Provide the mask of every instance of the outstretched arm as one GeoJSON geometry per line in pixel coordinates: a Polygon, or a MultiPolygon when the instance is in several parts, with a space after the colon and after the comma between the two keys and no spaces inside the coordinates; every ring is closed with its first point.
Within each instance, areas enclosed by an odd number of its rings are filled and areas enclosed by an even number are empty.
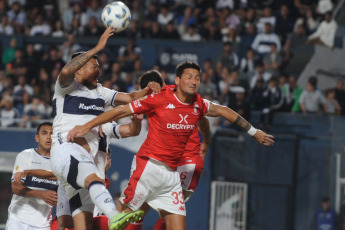
{"type": "Polygon", "coordinates": [[[72,142],[73,142],[75,137],[79,137],[84,135],[90,130],[95,127],[110,121],[119,119],[125,117],[126,117],[132,114],[132,112],[129,105],[124,105],[126,106],[119,106],[112,109],[104,113],[103,113],[92,120],[81,126],[76,126],[69,132],[67,137],[67,141],[72,142]]]}
{"type": "Polygon", "coordinates": [[[129,93],[118,92],[115,99],[115,105],[124,105],[129,103],[133,101],[141,98],[151,93],[152,93],[156,94],[160,92],[161,88],[158,82],[149,82],[146,88],[142,89],[142,90],[129,93]]]}
{"type": "Polygon", "coordinates": [[[119,131],[121,138],[125,138],[139,135],[141,130],[141,122],[143,119],[144,114],[139,114],[141,115],[133,115],[131,116],[132,122],[128,124],[124,125],[120,125],[119,130],[119,131]]]}
{"type": "Polygon", "coordinates": [[[25,170],[21,172],[17,172],[14,176],[14,181],[20,182],[22,180],[20,179],[27,176],[27,175],[31,176],[35,176],[43,179],[56,180],[57,180],[57,177],[50,171],[43,170],[37,169],[33,170],[25,170]]]}
{"type": "Polygon", "coordinates": [[[210,107],[207,116],[217,117],[220,116],[224,118],[230,122],[235,124],[237,125],[244,130],[250,135],[254,137],[258,143],[259,143],[266,146],[270,146],[274,144],[274,137],[271,135],[269,135],[264,132],[260,130],[255,129],[252,125],[237,113],[231,109],[225,106],[223,106],[210,102],[210,107]]]}
{"type": "Polygon", "coordinates": [[[84,65],[95,55],[100,51],[104,49],[106,45],[108,38],[113,35],[114,31],[115,31],[112,26],[109,26],[105,31],[101,37],[97,45],[92,49],[74,58],[67,63],[62,69],[59,76],[59,82],[62,87],[65,87],[69,85],[73,82],[75,72],[76,72],[84,65]]]}
{"type": "Polygon", "coordinates": [[[202,158],[205,158],[206,155],[208,150],[210,139],[210,127],[208,119],[204,117],[203,119],[198,122],[198,126],[199,130],[203,137],[203,140],[200,147],[200,154],[202,158]]]}
{"type": "Polygon", "coordinates": [[[34,197],[42,199],[48,204],[52,206],[55,206],[57,202],[57,195],[55,191],[47,190],[33,190],[23,185],[23,183],[15,181],[13,181],[11,185],[12,191],[14,194],[25,197],[34,197]]]}

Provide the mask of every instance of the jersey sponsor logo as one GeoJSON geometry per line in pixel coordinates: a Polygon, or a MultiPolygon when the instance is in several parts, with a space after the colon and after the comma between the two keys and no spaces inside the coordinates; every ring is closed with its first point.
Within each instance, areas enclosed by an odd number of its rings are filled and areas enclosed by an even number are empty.
{"type": "Polygon", "coordinates": [[[65,95],[64,103],[63,108],[63,113],[81,115],[93,115],[97,116],[104,112],[104,107],[105,103],[103,99],[101,98],[89,98],[74,96],[69,95],[65,95]]]}
{"type": "Polygon", "coordinates": [[[140,100],[137,100],[133,102],[134,107],[137,108],[142,106],[140,102],[140,100]]]}
{"type": "Polygon", "coordinates": [[[25,181],[24,184],[25,186],[33,188],[42,188],[48,190],[52,190],[57,191],[57,187],[58,187],[57,181],[46,179],[44,179],[32,176],[27,176],[25,181]]]}
{"type": "Polygon", "coordinates": [[[167,105],[166,109],[175,109],[175,106],[174,105],[170,103],[169,105],[168,103],[168,107],[167,105]]]}
{"type": "Polygon", "coordinates": [[[179,115],[181,119],[179,122],[180,123],[184,122],[183,121],[187,124],[188,124],[187,120],[186,120],[188,116],[189,115],[184,116],[180,114],[179,115]]]}
{"type": "Polygon", "coordinates": [[[35,164],[43,164],[40,162],[33,161],[30,163],[35,164]]]}

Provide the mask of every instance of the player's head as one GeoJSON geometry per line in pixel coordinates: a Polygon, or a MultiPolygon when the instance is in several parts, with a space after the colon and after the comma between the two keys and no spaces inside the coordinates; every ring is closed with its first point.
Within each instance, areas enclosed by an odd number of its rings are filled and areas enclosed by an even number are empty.
{"type": "Polygon", "coordinates": [[[44,151],[49,151],[51,147],[51,141],[52,143],[51,136],[53,130],[52,125],[54,125],[50,122],[43,122],[42,124],[41,122],[37,128],[37,132],[35,136],[35,139],[38,144],[39,149],[43,150],[44,151]]]}
{"type": "Polygon", "coordinates": [[[162,77],[161,73],[156,70],[151,70],[146,72],[141,76],[140,80],[140,84],[139,82],[141,89],[142,89],[146,88],[149,82],[155,82],[159,83],[162,88],[165,84],[162,77]]]}
{"type": "Polygon", "coordinates": [[[196,94],[200,83],[200,75],[201,69],[200,67],[197,63],[186,61],[177,65],[175,72],[176,76],[175,79],[175,83],[178,89],[182,91],[184,93],[189,95],[193,95],[196,94]]]}
{"type": "MultiPolygon", "coordinates": [[[[75,75],[77,81],[82,84],[89,88],[93,88],[97,87],[98,78],[100,75],[100,71],[99,66],[98,59],[97,55],[94,55],[91,59],[76,72],[75,75]]],[[[72,54],[71,59],[73,59],[79,56],[80,55],[85,53],[85,51],[80,51],[72,54]]]]}

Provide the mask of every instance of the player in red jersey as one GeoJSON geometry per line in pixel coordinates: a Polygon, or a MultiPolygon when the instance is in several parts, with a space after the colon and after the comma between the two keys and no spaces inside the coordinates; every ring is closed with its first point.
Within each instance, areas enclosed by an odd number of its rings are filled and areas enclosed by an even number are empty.
{"type": "Polygon", "coordinates": [[[82,126],[78,126],[72,129],[68,135],[68,140],[73,141],[75,137],[83,136],[92,128],[113,119],[118,119],[135,113],[138,114],[144,113],[148,115],[149,119],[149,132],[146,140],[140,149],[136,157],[135,169],[132,173],[129,183],[121,199],[124,212],[129,212],[132,210],[137,210],[145,201],[153,208],[157,210],[164,219],[168,230],[173,229],[185,229],[185,209],[183,196],[178,173],[175,170],[185,148],[186,144],[198,121],[203,118],[207,113],[210,116],[221,116],[229,121],[238,125],[244,129],[251,135],[261,144],[268,146],[273,145],[274,141],[272,136],[254,128],[244,119],[232,110],[226,107],[214,104],[201,98],[197,93],[200,81],[200,67],[195,63],[189,62],[185,62],[177,65],[175,81],[176,90],[164,88],[159,95],[152,94],[145,98],[133,102],[125,106],[115,108],[107,112],[100,115],[96,118],[82,126]]]}

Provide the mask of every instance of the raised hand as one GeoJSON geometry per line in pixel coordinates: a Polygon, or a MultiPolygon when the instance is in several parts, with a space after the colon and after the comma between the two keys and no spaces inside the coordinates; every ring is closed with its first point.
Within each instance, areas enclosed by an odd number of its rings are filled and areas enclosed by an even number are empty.
{"type": "Polygon", "coordinates": [[[104,49],[107,43],[108,38],[114,34],[115,29],[111,26],[109,26],[104,32],[100,38],[100,39],[97,45],[96,46],[96,47],[98,50],[99,51],[104,49]]]}
{"type": "Polygon", "coordinates": [[[267,134],[261,130],[257,130],[257,131],[253,137],[254,137],[256,141],[262,145],[267,146],[272,146],[274,143],[274,136],[267,134]]]}
{"type": "Polygon", "coordinates": [[[146,88],[146,89],[149,93],[150,91],[155,94],[160,93],[161,89],[161,87],[159,83],[155,82],[149,82],[146,88]]]}

